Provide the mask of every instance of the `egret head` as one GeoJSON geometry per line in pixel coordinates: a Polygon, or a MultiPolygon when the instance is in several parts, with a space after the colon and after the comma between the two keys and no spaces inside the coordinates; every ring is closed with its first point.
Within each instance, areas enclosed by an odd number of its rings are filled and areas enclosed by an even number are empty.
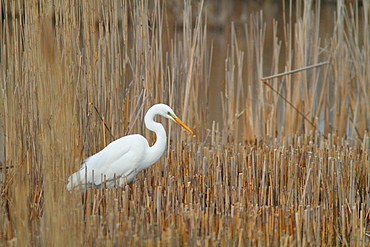
{"type": "Polygon", "coordinates": [[[169,119],[170,119],[175,122],[182,126],[185,129],[192,134],[194,134],[192,130],[188,127],[178,118],[174,112],[168,105],[164,104],[158,104],[154,106],[152,106],[156,108],[158,114],[169,119]]]}

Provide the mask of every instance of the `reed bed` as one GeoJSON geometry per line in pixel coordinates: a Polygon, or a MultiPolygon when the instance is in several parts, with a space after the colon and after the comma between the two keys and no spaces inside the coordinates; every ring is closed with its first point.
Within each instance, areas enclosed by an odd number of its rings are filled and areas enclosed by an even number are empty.
{"type": "Polygon", "coordinates": [[[281,6],[282,18],[274,21],[263,11],[252,11],[256,5],[235,1],[231,6],[242,5],[234,11],[224,1],[221,10],[216,2],[136,1],[42,1],[14,1],[1,1],[1,86],[0,241],[0,245],[19,246],[39,245],[68,246],[87,245],[96,246],[368,246],[370,234],[370,181],[370,137],[368,132],[370,125],[369,73],[370,69],[369,5],[366,1],[352,5],[339,1],[326,37],[322,38],[320,12],[323,5],[315,1],[284,1],[278,5],[266,0],[268,7],[281,6]],[[177,127],[161,120],[168,133],[168,147],[164,155],[155,165],[139,174],[132,183],[123,188],[93,188],[84,193],[66,191],[66,178],[77,170],[83,159],[98,151],[115,139],[126,134],[141,133],[153,144],[155,136],[143,126],[143,116],[151,105],[158,102],[168,103],[196,135],[191,137],[177,127]],[[278,77],[273,75],[303,68],[298,72],[278,77]],[[260,79],[272,76],[268,87],[260,79]],[[227,40],[222,43],[209,37],[217,36],[227,40]],[[326,65],[307,68],[327,61],[326,65]],[[242,8],[248,15],[239,13],[242,8]]]}

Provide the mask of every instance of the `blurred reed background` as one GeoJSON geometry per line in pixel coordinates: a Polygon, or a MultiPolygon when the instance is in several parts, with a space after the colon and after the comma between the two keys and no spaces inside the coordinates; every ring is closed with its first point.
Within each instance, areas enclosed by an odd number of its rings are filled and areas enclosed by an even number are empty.
{"type": "Polygon", "coordinates": [[[239,1],[22,1],[1,1],[0,54],[1,63],[0,140],[0,244],[14,246],[44,245],[63,246],[89,245],[98,246],[184,246],[365,246],[369,245],[370,138],[368,132],[370,125],[370,56],[369,3],[364,1],[239,1]],[[169,135],[168,148],[163,156],[155,165],[138,175],[134,182],[124,188],[89,190],[86,194],[66,192],[66,178],[76,170],[85,158],[100,150],[110,142],[126,134],[141,133],[153,144],[155,136],[143,126],[143,115],[152,104],[166,102],[196,134],[193,138],[164,119],[160,120],[169,135]],[[328,60],[328,64],[266,81],[272,88],[262,82],[261,78],[318,64],[328,60]]]}

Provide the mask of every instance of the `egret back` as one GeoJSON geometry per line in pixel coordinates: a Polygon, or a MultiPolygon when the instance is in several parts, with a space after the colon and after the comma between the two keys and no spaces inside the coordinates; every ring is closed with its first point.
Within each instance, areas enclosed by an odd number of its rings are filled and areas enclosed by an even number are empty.
{"type": "Polygon", "coordinates": [[[148,166],[144,162],[149,146],[147,141],[142,135],[134,134],[136,135],[131,135],[120,138],[112,142],[99,152],[87,158],[81,166],[79,171],[71,175],[68,179],[69,182],[66,189],[70,190],[79,185],[87,186],[93,183],[98,186],[106,180],[108,188],[110,184],[114,185],[114,178],[118,179],[122,177],[126,177],[127,182],[131,182],[135,175],[148,166]]]}

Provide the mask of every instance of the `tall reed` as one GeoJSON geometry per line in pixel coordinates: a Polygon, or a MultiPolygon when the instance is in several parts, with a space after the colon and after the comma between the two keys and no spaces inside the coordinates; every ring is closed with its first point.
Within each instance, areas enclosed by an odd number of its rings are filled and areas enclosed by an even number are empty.
{"type": "Polygon", "coordinates": [[[369,5],[365,2],[348,7],[340,0],[329,39],[321,39],[320,4],[313,1],[284,2],[282,21],[271,21],[264,11],[249,14],[240,22],[232,21],[231,8],[216,9],[217,2],[117,1],[38,2],[13,0],[1,2],[1,98],[0,111],[3,158],[1,165],[0,243],[17,246],[38,245],[172,245],[207,245],[270,246],[339,245],[366,246],[369,242],[369,179],[370,168],[369,107],[369,5]],[[143,125],[143,116],[151,104],[165,102],[197,133],[193,138],[186,135],[178,128],[161,119],[168,133],[168,148],[163,156],[155,165],[139,174],[131,184],[123,188],[92,189],[83,194],[66,190],[66,179],[88,157],[101,149],[114,139],[127,134],[142,133],[152,145],[156,137],[143,125]],[[331,64],[269,80],[278,95],[259,80],[263,77],[308,66],[328,60],[331,64]],[[211,40],[216,34],[227,38],[222,47],[211,40]],[[212,10],[221,12],[222,26],[214,18],[212,10]],[[302,114],[315,124],[309,124],[302,114]]]}

